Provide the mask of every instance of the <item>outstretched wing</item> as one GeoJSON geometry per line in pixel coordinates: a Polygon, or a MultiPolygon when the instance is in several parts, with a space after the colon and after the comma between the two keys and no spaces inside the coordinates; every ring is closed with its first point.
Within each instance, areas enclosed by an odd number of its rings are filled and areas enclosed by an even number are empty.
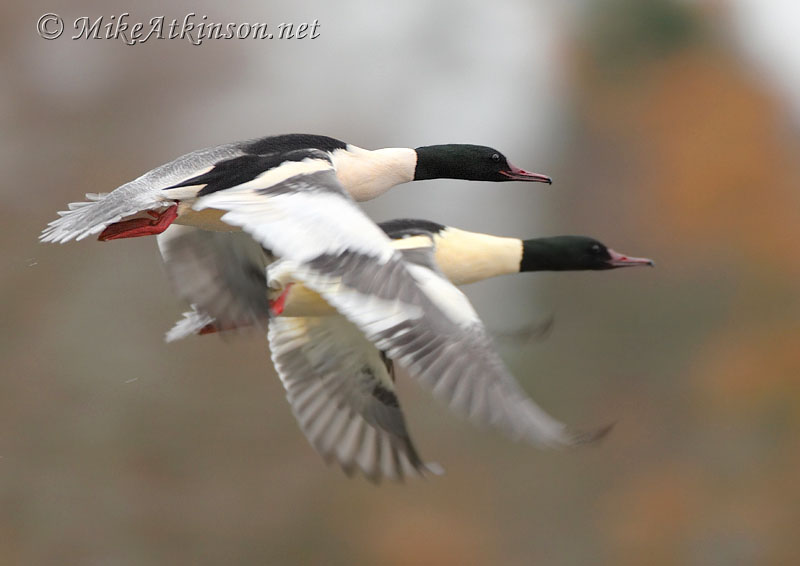
{"type": "Polygon", "coordinates": [[[338,182],[327,155],[311,151],[307,157],[275,168],[231,188],[220,188],[197,201],[195,209],[211,208],[226,211],[221,220],[239,227],[291,265],[297,279],[321,295],[344,316],[354,323],[377,348],[384,351],[453,407],[477,421],[495,424],[511,434],[544,446],[567,446],[588,442],[607,432],[574,433],[540,409],[522,390],[500,360],[484,328],[465,296],[455,287],[426,266],[407,264],[385,234],[356,207],[338,182]]]}
{"type": "Polygon", "coordinates": [[[239,144],[227,144],[190,153],[148,172],[134,180],[124,184],[109,193],[96,195],[91,193],[86,194],[88,202],[69,203],[67,211],[59,212],[59,218],[49,223],[40,236],[40,241],[47,242],[64,243],[74,239],[79,240],[100,232],[110,225],[127,217],[149,210],[171,205],[174,202],[163,194],[162,189],[181,182],[206,170],[215,163],[240,155],[242,151],[239,144]]]}
{"type": "MultiPolygon", "coordinates": [[[[239,157],[244,157],[249,160],[311,147],[326,151],[344,149],[348,146],[343,142],[326,136],[303,134],[285,134],[225,144],[194,151],[156,168],[108,193],[86,193],[87,202],[69,203],[68,210],[59,212],[59,218],[49,223],[40,236],[41,241],[63,243],[75,239],[79,240],[102,231],[110,225],[132,215],[170,205],[174,202],[161,191],[166,188],[182,185],[185,180],[201,175],[239,157]]],[[[265,166],[269,167],[272,162],[267,157],[265,166]]],[[[187,194],[184,190],[181,194],[185,199],[187,194]]],[[[229,170],[229,164],[222,167],[229,170]]],[[[196,195],[187,193],[192,198],[196,195]]]]}
{"type": "Polygon", "coordinates": [[[357,469],[374,482],[384,477],[399,481],[408,475],[421,475],[425,472],[442,473],[437,464],[426,464],[420,458],[409,436],[390,373],[390,364],[354,325],[341,316],[321,317],[277,317],[270,322],[268,334],[273,361],[286,390],[288,399],[301,429],[312,445],[328,462],[335,461],[350,475],[357,469]]]}

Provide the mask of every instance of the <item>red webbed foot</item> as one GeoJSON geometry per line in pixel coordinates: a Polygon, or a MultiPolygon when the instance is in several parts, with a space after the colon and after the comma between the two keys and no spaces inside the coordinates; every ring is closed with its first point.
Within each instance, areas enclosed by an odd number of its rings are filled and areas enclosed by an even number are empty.
{"type": "Polygon", "coordinates": [[[160,213],[151,210],[145,211],[154,219],[143,218],[139,218],[117,222],[108,226],[98,237],[98,241],[105,241],[117,239],[137,237],[160,234],[168,228],[178,216],[176,203],[160,213]]]}
{"type": "Polygon", "coordinates": [[[284,312],[286,300],[293,283],[288,283],[284,290],[281,293],[275,300],[270,300],[270,307],[271,313],[275,316],[279,316],[284,312]]]}

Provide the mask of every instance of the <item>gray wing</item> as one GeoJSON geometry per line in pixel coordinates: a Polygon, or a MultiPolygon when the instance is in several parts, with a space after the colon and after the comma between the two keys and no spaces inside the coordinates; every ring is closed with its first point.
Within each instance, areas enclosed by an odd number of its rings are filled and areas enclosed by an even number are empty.
{"type": "Polygon", "coordinates": [[[354,325],[341,316],[323,317],[277,317],[271,321],[268,334],[273,362],[287,392],[287,397],[301,429],[317,452],[329,462],[336,461],[348,475],[358,470],[374,482],[384,477],[394,480],[402,480],[404,476],[441,472],[439,465],[423,463],[410,438],[389,371],[391,365],[354,325]]]}
{"type": "MultiPolygon", "coordinates": [[[[330,264],[317,266],[318,271],[302,267],[295,272],[296,276],[325,297],[335,307],[358,325],[370,341],[432,389],[434,395],[446,402],[455,410],[480,423],[490,423],[503,429],[514,438],[523,438],[541,446],[553,447],[577,445],[593,441],[605,435],[611,427],[585,432],[572,431],[550,416],[532,401],[507,370],[495,350],[490,337],[464,295],[437,272],[428,268],[429,260],[407,266],[413,277],[407,280],[406,271],[396,267],[390,277],[375,274],[366,286],[363,281],[365,273],[372,267],[361,258],[352,257],[350,264],[340,269],[330,264]],[[375,296],[386,298],[396,296],[403,303],[420,307],[416,314],[404,319],[396,314],[396,301],[376,302],[375,296]],[[388,292],[381,292],[379,281],[391,278],[394,282],[384,287],[388,292]]],[[[406,261],[420,260],[425,249],[421,248],[403,253],[406,261]]],[[[432,246],[426,253],[433,255],[432,246]]]]}
{"type": "Polygon", "coordinates": [[[69,203],[67,211],[58,212],[61,217],[49,223],[40,236],[40,241],[47,242],[64,243],[74,239],[79,240],[100,232],[113,223],[146,210],[152,210],[172,204],[173,200],[163,195],[162,190],[182,182],[203,172],[218,162],[242,155],[242,143],[233,143],[195,151],[180,157],[171,162],[158,167],[108,193],[100,194],[87,193],[88,202],[69,203]]]}
{"type": "Polygon", "coordinates": [[[200,319],[212,319],[221,328],[241,328],[265,322],[269,317],[266,269],[273,259],[263,248],[248,235],[242,232],[217,232],[201,230],[193,227],[172,225],[156,238],[164,263],[164,268],[177,294],[191,304],[198,313],[198,320],[184,319],[180,336],[173,331],[173,339],[177,339],[192,329],[187,324],[198,325],[200,319]]]}
{"type": "Polygon", "coordinates": [[[409,265],[393,247],[387,236],[360,211],[340,186],[329,162],[323,158],[306,160],[273,170],[250,182],[200,198],[195,205],[196,210],[211,208],[226,211],[221,220],[239,227],[290,265],[297,279],[318,293],[363,332],[367,338],[453,407],[477,421],[495,424],[515,437],[521,437],[542,446],[569,446],[593,440],[608,431],[574,433],[540,409],[523,391],[501,361],[475,311],[457,288],[424,265],[409,265]]]}

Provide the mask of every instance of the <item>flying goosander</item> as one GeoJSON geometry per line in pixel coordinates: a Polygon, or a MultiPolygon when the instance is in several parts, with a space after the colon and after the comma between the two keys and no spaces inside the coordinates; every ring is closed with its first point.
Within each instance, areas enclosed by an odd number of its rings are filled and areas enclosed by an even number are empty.
{"type": "Polygon", "coordinates": [[[355,201],[364,201],[377,197],[395,185],[412,181],[442,178],[498,182],[513,181],[552,182],[548,176],[529,172],[511,165],[503,154],[491,147],[463,144],[435,145],[412,148],[391,148],[368,150],[326,136],[305,134],[286,134],[221,145],[192,152],[154,169],[108,193],[87,193],[88,202],[73,203],[44,229],[40,237],[41,241],[62,243],[100,233],[98,239],[109,240],[158,234],[173,223],[195,226],[209,230],[231,231],[237,228],[220,221],[221,212],[210,208],[194,209],[197,199],[220,189],[268,175],[280,165],[283,177],[291,168],[286,159],[295,160],[298,171],[302,170],[303,150],[314,149],[324,152],[333,165],[339,182],[355,201]]]}
{"type": "MultiPolygon", "coordinates": [[[[271,320],[268,333],[273,361],[287,392],[287,397],[302,430],[316,450],[328,461],[336,461],[349,474],[357,470],[376,482],[382,477],[400,479],[404,476],[440,471],[439,466],[423,463],[411,441],[394,387],[394,367],[391,359],[370,342],[356,326],[341,316],[320,296],[296,282],[290,264],[280,261],[269,270],[273,311],[281,315],[271,320]]],[[[523,240],[479,234],[420,220],[396,220],[379,225],[407,260],[415,264],[418,277],[438,280],[436,262],[447,277],[465,283],[503,274],[524,271],[579,269],[608,269],[637,265],[653,265],[651,260],[620,255],[592,238],[572,236],[523,240]]],[[[467,399],[483,385],[450,374],[450,385],[435,385],[434,392],[449,398],[448,387],[461,402],[462,411],[469,413],[467,399]]],[[[214,326],[214,319],[194,310],[168,334],[168,341],[214,326]]],[[[442,285],[440,290],[454,317],[466,316],[472,324],[481,325],[469,304],[460,292],[442,285]]],[[[563,427],[531,403],[527,410],[535,414],[539,428],[563,427]]],[[[201,237],[201,248],[218,235],[182,228],[185,233],[175,237],[192,239],[192,233],[201,237]]],[[[574,435],[569,443],[589,442],[608,431],[603,429],[586,435],[574,435]]],[[[170,255],[170,240],[160,241],[168,270],[174,256],[170,255]]],[[[194,280],[201,274],[190,269],[182,274],[185,280],[194,280]]],[[[218,249],[216,253],[224,257],[249,255],[218,249]]],[[[423,352],[432,345],[412,338],[423,352]]],[[[436,356],[423,356],[424,363],[437,364],[436,356]]],[[[551,444],[548,440],[534,438],[534,443],[551,444]]],[[[246,279],[249,268],[240,277],[246,279]]]]}
{"type": "MultiPolygon", "coordinates": [[[[430,388],[435,396],[449,404],[452,409],[479,424],[494,424],[515,439],[524,439],[538,446],[552,448],[574,446],[595,441],[609,433],[611,425],[583,433],[571,431],[535,404],[503,366],[482,323],[465,296],[442,275],[435,266],[432,238],[427,246],[406,247],[399,250],[425,292],[436,297],[436,306],[442,309],[427,322],[410,325],[398,323],[393,340],[397,346],[385,353],[381,341],[364,333],[369,325],[358,328],[344,316],[278,316],[269,321],[268,336],[272,360],[287,393],[287,398],[302,431],[314,448],[327,462],[336,461],[348,475],[359,469],[369,480],[377,481],[384,477],[397,480],[405,475],[440,474],[441,466],[422,461],[411,439],[394,385],[394,360],[398,359],[408,372],[430,388]],[[445,317],[456,324],[448,330],[436,325],[445,317]],[[445,344],[453,338],[456,346],[445,344]]],[[[283,289],[275,303],[281,303],[296,283],[296,265],[280,259],[269,271],[271,288],[283,289]]],[[[422,311],[430,308],[422,301],[422,311]]],[[[292,308],[287,301],[285,313],[292,308]]]]}

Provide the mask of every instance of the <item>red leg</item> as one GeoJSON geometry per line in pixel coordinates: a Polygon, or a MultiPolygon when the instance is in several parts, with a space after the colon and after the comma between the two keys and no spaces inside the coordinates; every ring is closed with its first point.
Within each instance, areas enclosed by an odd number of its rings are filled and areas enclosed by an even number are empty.
{"type": "Polygon", "coordinates": [[[153,235],[161,233],[177,218],[177,203],[160,213],[151,210],[145,211],[155,219],[139,218],[117,222],[108,226],[98,237],[98,241],[105,241],[117,239],[153,235]]]}
{"type": "Polygon", "coordinates": [[[278,316],[282,314],[284,310],[287,297],[293,283],[288,283],[286,287],[277,299],[270,301],[270,307],[271,311],[274,316],[278,316]]]}
{"type": "Polygon", "coordinates": [[[210,323],[202,327],[198,332],[198,334],[201,335],[209,334],[218,332],[220,330],[214,323],[210,323]]]}
{"type": "Polygon", "coordinates": [[[250,324],[246,324],[239,325],[233,324],[229,324],[225,326],[220,325],[217,321],[208,324],[201,328],[197,333],[199,335],[203,335],[227,331],[238,329],[246,326],[250,326],[250,324]]]}

